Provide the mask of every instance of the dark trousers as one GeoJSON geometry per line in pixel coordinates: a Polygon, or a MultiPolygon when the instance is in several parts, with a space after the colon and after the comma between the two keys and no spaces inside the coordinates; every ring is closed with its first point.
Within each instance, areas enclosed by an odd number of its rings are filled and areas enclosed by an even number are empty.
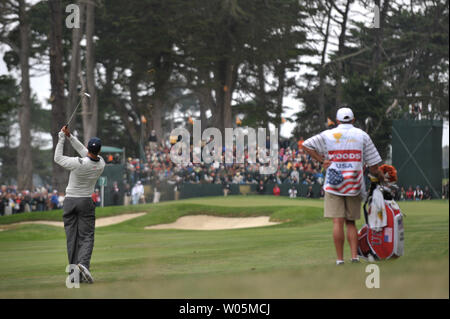
{"type": "Polygon", "coordinates": [[[95,205],[91,197],[66,197],[63,206],[64,211],[63,216],[64,226],[66,234],[67,244],[67,249],[69,264],[76,264],[80,263],[89,269],[90,267],[90,261],[94,244],[95,222],[95,205]]]}
{"type": "Polygon", "coordinates": [[[114,192],[112,197],[113,201],[113,205],[119,205],[119,201],[120,195],[118,192],[114,192]]]}

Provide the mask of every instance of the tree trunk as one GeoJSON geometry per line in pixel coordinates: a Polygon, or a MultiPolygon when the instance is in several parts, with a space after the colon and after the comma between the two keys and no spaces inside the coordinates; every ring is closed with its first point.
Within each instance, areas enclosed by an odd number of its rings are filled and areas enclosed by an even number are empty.
{"type": "Polygon", "coordinates": [[[276,120],[275,127],[277,128],[278,132],[278,136],[280,136],[282,114],[283,112],[283,104],[285,89],[286,70],[285,66],[283,62],[280,63],[280,64],[276,66],[276,74],[278,81],[278,85],[276,93],[277,94],[276,107],[276,120]]]}
{"type": "Polygon", "coordinates": [[[225,128],[233,128],[232,110],[231,106],[232,98],[232,94],[234,87],[233,80],[233,76],[234,66],[231,61],[228,60],[226,64],[225,75],[224,97],[223,106],[222,111],[223,109],[223,124],[225,128]]]}
{"type": "Polygon", "coordinates": [[[375,5],[377,5],[380,10],[380,19],[379,23],[380,23],[379,27],[375,31],[375,47],[372,64],[373,66],[371,71],[376,72],[378,66],[382,60],[382,52],[383,48],[382,46],[384,34],[384,29],[386,22],[387,12],[390,5],[389,0],[384,0],[382,8],[380,5],[380,0],[375,0],[375,5]]]}
{"type": "MultiPolygon", "coordinates": [[[[61,128],[66,122],[66,117],[64,95],[64,73],[62,61],[63,57],[62,34],[62,24],[63,18],[62,13],[61,0],[47,1],[50,11],[50,33],[49,37],[50,43],[50,70],[51,86],[52,122],[51,126],[53,143],[53,151],[54,153],[58,140],[58,133],[61,128]]],[[[53,165],[52,186],[59,191],[63,191],[66,186],[68,178],[68,172],[59,165],[52,161],[53,165]]]]}
{"type": "MultiPolygon", "coordinates": [[[[350,5],[354,0],[347,0],[345,10],[342,14],[341,32],[340,32],[338,48],[338,58],[342,55],[345,47],[346,35],[348,15],[350,7],[350,5]]],[[[339,60],[337,63],[336,89],[336,107],[340,107],[342,103],[342,88],[343,66],[343,61],[339,60]]]]}
{"type": "Polygon", "coordinates": [[[134,121],[130,121],[129,116],[130,118],[130,114],[126,107],[124,107],[124,106],[118,98],[112,97],[112,105],[118,114],[121,118],[121,120],[131,138],[136,145],[139,145],[140,135],[138,131],[138,127],[134,121]]]}
{"type": "Polygon", "coordinates": [[[222,133],[224,137],[225,128],[231,128],[233,127],[231,106],[232,94],[234,86],[233,81],[234,66],[229,59],[223,59],[218,65],[216,72],[216,81],[217,85],[216,90],[216,103],[217,107],[215,117],[215,125],[222,133]]]}
{"type": "MultiPolygon", "coordinates": [[[[265,87],[266,80],[264,66],[262,63],[258,63],[257,68],[257,76],[256,103],[258,103],[258,108],[261,108],[261,112],[268,113],[268,106],[267,99],[268,99],[265,87]]],[[[263,118],[263,123],[259,123],[259,125],[267,126],[268,124],[269,118],[267,117],[265,121],[263,118]]]]}
{"type": "Polygon", "coordinates": [[[206,111],[207,109],[205,103],[201,103],[203,102],[199,99],[200,117],[201,124],[202,128],[203,129],[208,127],[206,115],[206,111]]]}
{"type": "Polygon", "coordinates": [[[88,139],[92,137],[97,135],[98,119],[98,105],[96,88],[95,83],[95,56],[94,54],[95,50],[93,41],[95,26],[95,4],[92,0],[86,3],[86,72],[87,88],[90,95],[89,102],[89,133],[87,137],[88,139]]]}
{"type": "MultiPolygon", "coordinates": [[[[158,143],[161,143],[163,139],[162,122],[163,100],[157,97],[156,97],[152,106],[152,129],[154,129],[156,133],[158,143]]],[[[145,138],[144,142],[145,140],[146,142],[146,136],[145,138]]]]}
{"type": "Polygon", "coordinates": [[[20,42],[20,52],[21,84],[21,89],[19,115],[20,134],[21,133],[17,157],[17,171],[18,175],[17,180],[19,190],[27,189],[31,191],[33,184],[32,176],[33,170],[32,160],[31,137],[30,127],[31,109],[29,69],[30,39],[29,41],[30,27],[26,7],[25,0],[19,0],[19,20],[20,42]]]}
{"type": "Polygon", "coordinates": [[[332,8],[331,5],[328,12],[327,23],[324,38],[324,43],[321,55],[321,63],[319,71],[319,100],[318,98],[319,106],[319,114],[320,128],[323,129],[325,128],[326,119],[325,112],[325,61],[328,43],[329,33],[329,29],[331,17],[332,8]]]}
{"type": "Polygon", "coordinates": [[[221,82],[216,84],[217,86],[215,89],[215,98],[216,102],[215,104],[216,108],[212,109],[213,115],[213,126],[220,130],[222,132],[222,136],[225,136],[225,128],[223,120],[223,110],[224,92],[224,88],[221,82]]]}
{"type": "Polygon", "coordinates": [[[217,122],[218,114],[216,103],[212,95],[212,91],[210,87],[211,83],[211,79],[210,78],[207,70],[201,69],[199,72],[199,82],[201,83],[199,87],[195,89],[195,94],[197,95],[200,105],[202,115],[205,117],[205,123],[202,122],[202,128],[206,128],[211,125],[216,126],[217,122]],[[209,109],[211,112],[211,116],[208,121],[206,118],[206,111],[209,109]]]}
{"type": "MultiPolygon", "coordinates": [[[[80,97],[77,93],[78,79],[78,74],[80,70],[81,61],[80,48],[80,43],[83,33],[83,24],[82,20],[84,13],[84,5],[81,1],[77,1],[77,4],[80,9],[80,28],[73,28],[72,33],[72,43],[71,56],[70,67],[68,93],[67,114],[68,118],[72,114],[76,106],[79,102],[80,97]]],[[[72,120],[71,125],[72,131],[76,126],[76,116],[72,120]]]]}

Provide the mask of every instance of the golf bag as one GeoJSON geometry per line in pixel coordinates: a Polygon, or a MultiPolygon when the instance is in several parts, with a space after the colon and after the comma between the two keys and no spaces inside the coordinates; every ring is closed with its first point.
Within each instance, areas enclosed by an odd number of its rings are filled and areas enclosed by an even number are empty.
{"type": "Polygon", "coordinates": [[[371,186],[370,192],[364,205],[364,215],[366,224],[358,231],[358,254],[361,258],[368,259],[369,261],[389,259],[398,257],[403,255],[404,245],[404,237],[403,216],[398,205],[394,200],[392,190],[388,187],[373,183],[371,186]],[[367,211],[367,204],[370,205],[367,211]]]}

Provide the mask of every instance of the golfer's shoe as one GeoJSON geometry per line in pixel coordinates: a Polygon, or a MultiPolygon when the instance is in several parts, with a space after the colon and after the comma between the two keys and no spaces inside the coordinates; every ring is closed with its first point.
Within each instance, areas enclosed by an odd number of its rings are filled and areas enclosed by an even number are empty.
{"type": "MultiPolygon", "coordinates": [[[[89,282],[85,279],[84,278],[80,272],[79,274],[78,283],[87,283],[89,282]]],[[[75,283],[75,278],[72,278],[71,281],[71,283],[75,283]]]]}
{"type": "Polygon", "coordinates": [[[85,279],[81,273],[80,275],[80,281],[78,282],[83,283],[89,283],[88,280],[85,279]]]}
{"type": "Polygon", "coordinates": [[[355,257],[357,258],[352,258],[351,261],[353,263],[360,263],[360,261],[359,257],[355,257]]]}
{"type": "Polygon", "coordinates": [[[81,274],[81,278],[85,280],[87,282],[92,284],[94,281],[94,279],[92,275],[89,271],[84,265],[80,264],[77,265],[81,274]]]}
{"type": "Polygon", "coordinates": [[[336,265],[343,265],[344,263],[344,261],[342,260],[336,260],[336,265]]]}

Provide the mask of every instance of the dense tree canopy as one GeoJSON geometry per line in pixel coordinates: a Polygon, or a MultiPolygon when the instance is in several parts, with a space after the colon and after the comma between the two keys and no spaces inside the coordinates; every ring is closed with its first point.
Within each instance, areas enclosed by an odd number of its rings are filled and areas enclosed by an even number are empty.
{"type": "MultiPolygon", "coordinates": [[[[341,103],[350,105],[355,111],[358,126],[368,131],[385,158],[390,140],[390,123],[391,119],[411,116],[411,107],[420,105],[423,118],[448,118],[448,0],[421,1],[408,3],[398,0],[383,0],[380,10],[380,28],[370,28],[351,14],[353,9],[369,8],[381,1],[328,0],[308,1],[280,0],[191,0],[139,0],[77,1],[81,9],[81,29],[66,28],[63,21],[67,15],[63,8],[74,1],[54,0],[50,7],[46,1],[1,0],[0,41],[5,49],[3,60],[11,71],[25,70],[27,60],[31,69],[49,72],[52,60],[52,92],[60,92],[49,97],[53,113],[43,110],[30,93],[32,125],[28,125],[32,133],[45,131],[55,136],[57,126],[62,124],[78,102],[80,91],[95,92],[96,101],[83,101],[82,117],[78,114],[72,129],[82,137],[97,133],[108,144],[126,148],[129,155],[140,156],[143,142],[154,128],[160,141],[167,138],[171,130],[179,125],[189,127],[188,117],[201,119],[203,128],[212,125],[221,129],[238,125],[246,126],[279,127],[285,121],[296,121],[293,138],[308,137],[325,128],[327,118],[334,119],[336,109],[341,103]],[[287,96],[295,97],[301,107],[295,118],[283,118],[287,96]],[[26,14],[29,31],[29,50],[25,57],[20,49],[26,25],[21,29],[19,13],[26,14]],[[59,36],[58,21],[64,24],[59,36]],[[99,127],[91,132],[85,125],[99,127]]],[[[8,133],[19,113],[21,88],[9,77],[1,76],[0,81],[0,129],[1,147],[8,147],[8,133]]]]}

